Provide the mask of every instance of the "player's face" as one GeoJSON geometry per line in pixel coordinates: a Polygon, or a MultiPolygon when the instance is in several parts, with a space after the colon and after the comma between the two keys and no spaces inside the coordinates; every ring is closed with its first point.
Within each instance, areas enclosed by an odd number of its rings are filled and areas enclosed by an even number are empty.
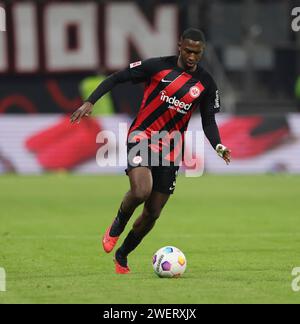
{"type": "Polygon", "coordinates": [[[178,45],[179,45],[179,65],[186,70],[193,71],[195,71],[197,67],[197,64],[201,59],[203,55],[205,47],[205,45],[203,42],[190,40],[191,39],[185,39],[181,41],[180,41],[178,45]]]}

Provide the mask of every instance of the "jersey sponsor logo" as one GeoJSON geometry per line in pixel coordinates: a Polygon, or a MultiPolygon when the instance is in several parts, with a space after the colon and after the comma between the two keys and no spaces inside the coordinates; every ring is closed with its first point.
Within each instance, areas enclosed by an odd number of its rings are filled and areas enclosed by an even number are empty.
{"type": "Polygon", "coordinates": [[[130,64],[130,68],[132,68],[136,67],[143,64],[142,63],[141,61],[136,61],[138,62],[134,62],[130,64]]]}
{"type": "Polygon", "coordinates": [[[177,99],[176,96],[171,97],[167,96],[165,91],[161,91],[161,95],[160,99],[165,102],[170,104],[173,107],[178,108],[182,108],[186,111],[187,111],[191,108],[192,104],[193,103],[187,104],[184,102],[177,99]]]}
{"type": "Polygon", "coordinates": [[[189,93],[191,96],[191,97],[196,98],[200,96],[201,92],[201,90],[196,86],[194,86],[190,88],[189,93]]]}
{"type": "Polygon", "coordinates": [[[220,99],[219,92],[220,91],[216,90],[216,95],[215,100],[214,109],[219,109],[220,107],[220,99]]]}

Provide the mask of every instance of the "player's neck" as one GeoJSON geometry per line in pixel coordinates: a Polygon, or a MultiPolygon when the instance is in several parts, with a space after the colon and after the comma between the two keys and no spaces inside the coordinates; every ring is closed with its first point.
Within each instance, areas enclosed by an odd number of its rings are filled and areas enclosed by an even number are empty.
{"type": "Polygon", "coordinates": [[[192,72],[191,73],[196,71],[197,67],[197,66],[196,64],[193,68],[189,69],[186,67],[185,66],[180,56],[178,56],[177,65],[179,67],[184,70],[188,72],[192,72]]]}

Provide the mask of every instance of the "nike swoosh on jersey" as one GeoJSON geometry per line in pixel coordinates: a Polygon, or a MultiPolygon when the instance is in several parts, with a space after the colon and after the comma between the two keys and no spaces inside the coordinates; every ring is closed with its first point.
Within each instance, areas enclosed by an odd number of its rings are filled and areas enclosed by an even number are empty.
{"type": "Polygon", "coordinates": [[[173,80],[168,80],[162,79],[161,81],[164,83],[171,83],[172,81],[173,80]]]}

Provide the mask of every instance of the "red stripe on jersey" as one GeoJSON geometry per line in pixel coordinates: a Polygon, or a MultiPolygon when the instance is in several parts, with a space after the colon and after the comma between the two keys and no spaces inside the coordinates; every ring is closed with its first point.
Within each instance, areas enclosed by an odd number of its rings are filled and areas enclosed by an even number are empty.
{"type": "MultiPolygon", "coordinates": [[[[141,125],[143,121],[149,117],[162,103],[161,98],[160,100],[161,94],[159,93],[153,100],[153,101],[148,104],[139,114],[136,121],[134,128],[132,128],[132,131],[136,129],[141,125]]],[[[168,93],[168,97],[173,95],[187,82],[192,78],[192,76],[184,72],[181,74],[163,90],[168,93]]]]}
{"type": "MultiPolygon", "coordinates": [[[[148,127],[152,127],[156,130],[164,129],[162,128],[172,119],[179,113],[174,110],[168,109],[165,113],[156,120],[153,124],[148,127]]],[[[196,109],[197,105],[194,105],[192,109],[185,114],[169,131],[169,135],[164,138],[163,137],[162,142],[166,141],[167,139],[173,131],[177,131],[181,130],[184,125],[186,130],[189,121],[194,110],[196,109]]],[[[174,149],[173,151],[168,154],[165,158],[170,161],[175,161],[178,157],[181,152],[183,146],[184,138],[184,132],[182,135],[182,142],[180,141],[174,149]]],[[[190,104],[195,98],[192,97],[188,91],[182,98],[178,99],[186,103],[186,104],[190,104]]],[[[201,82],[197,82],[193,87],[197,86],[200,90],[200,94],[205,89],[201,82]]]]}
{"type": "Polygon", "coordinates": [[[154,90],[158,85],[160,81],[168,75],[172,70],[170,69],[168,70],[163,70],[159,72],[152,77],[151,78],[151,82],[145,89],[143,99],[141,105],[141,110],[143,109],[147,99],[148,99],[149,96],[154,90]]]}
{"type": "Polygon", "coordinates": [[[171,161],[173,162],[177,160],[177,159],[181,153],[183,149],[184,137],[184,132],[181,137],[181,139],[177,144],[177,145],[174,149],[174,150],[169,153],[169,154],[164,157],[166,160],[171,161]]]}
{"type": "Polygon", "coordinates": [[[167,156],[164,158],[170,161],[174,161],[173,156],[174,158],[174,151],[176,152],[176,156],[175,158],[177,158],[183,146],[184,138],[184,134],[180,132],[180,138],[176,137],[178,136],[178,131],[174,131],[176,132],[168,132],[165,137],[161,138],[157,144],[153,143],[149,144],[149,146],[153,151],[158,152],[163,152],[163,146],[164,146],[170,150],[170,144],[172,140],[176,140],[177,144],[174,148],[174,150],[169,153],[168,152],[167,156]]]}
{"type": "MultiPolygon", "coordinates": [[[[149,128],[154,128],[152,129],[158,130],[162,129],[170,120],[174,118],[178,113],[176,110],[171,109],[167,109],[166,112],[150,125],[149,128]]],[[[172,128],[170,131],[175,130],[173,129],[180,130],[184,124],[185,123],[190,119],[191,115],[195,108],[193,106],[193,109],[187,112],[187,114],[178,122],[176,123],[176,127],[172,128]],[[184,123],[180,122],[184,119],[184,123]],[[177,124],[181,126],[177,127],[177,124]]],[[[188,104],[192,103],[192,102],[196,99],[191,96],[189,92],[188,92],[181,98],[179,100],[188,104]]],[[[198,82],[193,86],[191,88],[196,86],[200,89],[200,93],[205,89],[201,82],[198,82]]]]}
{"type": "MultiPolygon", "coordinates": [[[[192,114],[195,110],[197,106],[196,104],[183,118],[176,123],[176,127],[169,130],[171,131],[171,132],[176,129],[176,130],[180,130],[182,127],[188,123],[190,119],[192,114]]],[[[189,92],[180,100],[190,103],[191,102],[189,98],[191,97],[189,92]]],[[[194,86],[196,86],[201,90],[200,95],[204,90],[205,89],[201,82],[197,82],[194,86]]]]}

